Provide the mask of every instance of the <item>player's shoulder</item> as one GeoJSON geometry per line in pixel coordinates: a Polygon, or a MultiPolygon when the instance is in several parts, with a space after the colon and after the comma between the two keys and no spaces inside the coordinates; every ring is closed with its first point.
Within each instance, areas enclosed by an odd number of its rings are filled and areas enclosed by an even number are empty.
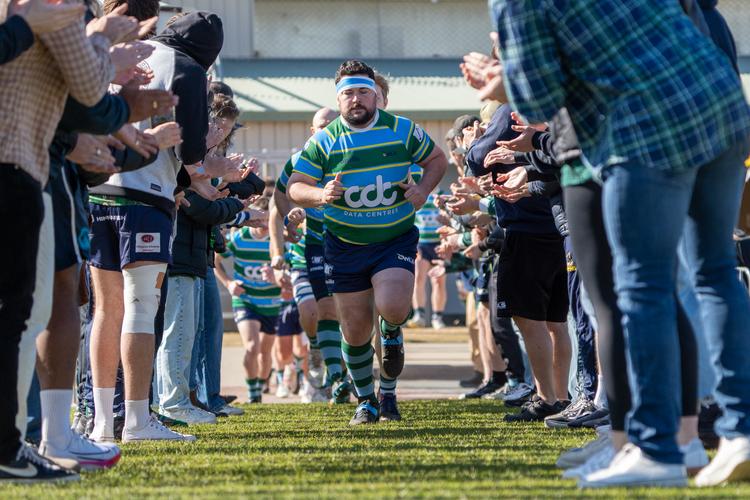
{"type": "Polygon", "coordinates": [[[381,118],[405,144],[409,142],[411,138],[413,138],[420,142],[423,140],[426,134],[424,130],[418,123],[411,119],[401,115],[393,114],[380,110],[381,118]]]}
{"type": "Polygon", "coordinates": [[[307,150],[311,145],[315,145],[327,156],[335,144],[338,137],[345,131],[339,117],[338,117],[317,133],[310,137],[305,145],[304,150],[307,150]]]}

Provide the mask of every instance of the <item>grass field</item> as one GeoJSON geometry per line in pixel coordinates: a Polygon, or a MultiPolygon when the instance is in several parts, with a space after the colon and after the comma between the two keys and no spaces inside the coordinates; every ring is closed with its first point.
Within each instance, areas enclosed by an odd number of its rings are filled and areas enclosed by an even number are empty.
{"type": "Polygon", "coordinates": [[[706,490],[578,490],[573,481],[559,480],[559,471],[552,466],[560,451],[579,444],[593,434],[589,431],[553,431],[544,429],[541,424],[511,425],[503,423],[497,403],[485,402],[444,401],[403,402],[404,422],[354,428],[347,425],[353,406],[331,408],[324,405],[268,405],[251,407],[245,416],[222,421],[217,425],[192,428],[199,437],[198,443],[152,443],[124,446],[122,462],[112,471],[85,474],[80,482],[62,486],[0,487],[0,498],[132,498],[147,497],[346,498],[440,497],[461,498],[640,497],[652,496],[661,498],[726,497],[750,498],[750,485],[706,490]]]}

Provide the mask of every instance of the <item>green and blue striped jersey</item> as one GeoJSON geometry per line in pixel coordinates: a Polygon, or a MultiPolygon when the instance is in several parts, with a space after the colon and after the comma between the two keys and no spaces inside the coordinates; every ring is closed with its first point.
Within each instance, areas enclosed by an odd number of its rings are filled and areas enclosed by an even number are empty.
{"type": "MultiPolygon", "coordinates": [[[[306,229],[305,234],[307,242],[312,245],[315,244],[322,245],[325,231],[322,208],[306,208],[306,229]]],[[[296,153],[287,161],[283,170],[276,183],[276,189],[285,194],[288,182],[294,167],[302,152],[301,151],[296,153]]]]}
{"type": "MultiPolygon", "coordinates": [[[[438,220],[440,210],[437,206],[436,201],[437,197],[442,193],[440,190],[429,195],[426,202],[420,210],[416,212],[415,223],[419,231],[419,243],[440,243],[440,237],[437,231],[441,226],[438,220]]],[[[414,181],[417,182],[421,179],[423,169],[415,165],[411,171],[414,181]]]]}
{"type": "MultiPolygon", "coordinates": [[[[289,263],[292,269],[306,269],[307,267],[305,255],[306,237],[304,234],[299,242],[288,244],[288,250],[287,254],[289,263]]],[[[301,230],[297,231],[301,233],[301,230]]]]}
{"type": "Polygon", "coordinates": [[[413,227],[415,216],[414,207],[404,199],[404,191],[396,184],[407,179],[408,173],[413,164],[423,162],[434,149],[434,143],[421,127],[408,119],[379,110],[376,120],[372,126],[364,130],[351,130],[339,117],[311,138],[293,168],[293,172],[307,176],[323,185],[333,179],[338,172],[342,172],[342,182],[346,190],[342,198],[324,208],[324,219],[326,230],[348,243],[365,244],[384,242],[402,235],[413,227]]]}
{"type": "Polygon", "coordinates": [[[233,256],[234,260],[234,279],[242,282],[244,293],[239,297],[232,297],[232,307],[247,307],[262,315],[269,316],[278,316],[281,303],[281,290],[278,286],[263,279],[262,268],[270,264],[270,242],[268,237],[257,239],[253,237],[250,228],[245,227],[232,231],[227,237],[227,252],[221,255],[225,257],[233,256]]]}

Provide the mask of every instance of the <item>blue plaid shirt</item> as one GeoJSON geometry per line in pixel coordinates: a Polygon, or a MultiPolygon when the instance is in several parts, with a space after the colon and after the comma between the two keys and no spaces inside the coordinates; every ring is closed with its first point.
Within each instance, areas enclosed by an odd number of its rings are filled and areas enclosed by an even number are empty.
{"type": "Polygon", "coordinates": [[[490,0],[497,22],[507,90],[512,106],[531,123],[550,120],[561,107],[567,106],[587,160],[596,168],[628,163],[675,171],[703,165],[714,159],[736,142],[747,139],[750,134],[750,113],[744,98],[740,81],[724,55],[694,27],[675,0],[490,0]]]}

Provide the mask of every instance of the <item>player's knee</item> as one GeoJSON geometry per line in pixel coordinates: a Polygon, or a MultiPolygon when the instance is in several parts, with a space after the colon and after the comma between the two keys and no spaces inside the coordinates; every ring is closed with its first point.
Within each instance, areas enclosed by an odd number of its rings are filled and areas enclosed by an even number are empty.
{"type": "Polygon", "coordinates": [[[161,288],[164,277],[165,266],[161,264],[155,264],[126,269],[122,270],[123,278],[123,310],[122,333],[138,333],[155,334],[154,320],[158,312],[161,295],[161,288]]]}

